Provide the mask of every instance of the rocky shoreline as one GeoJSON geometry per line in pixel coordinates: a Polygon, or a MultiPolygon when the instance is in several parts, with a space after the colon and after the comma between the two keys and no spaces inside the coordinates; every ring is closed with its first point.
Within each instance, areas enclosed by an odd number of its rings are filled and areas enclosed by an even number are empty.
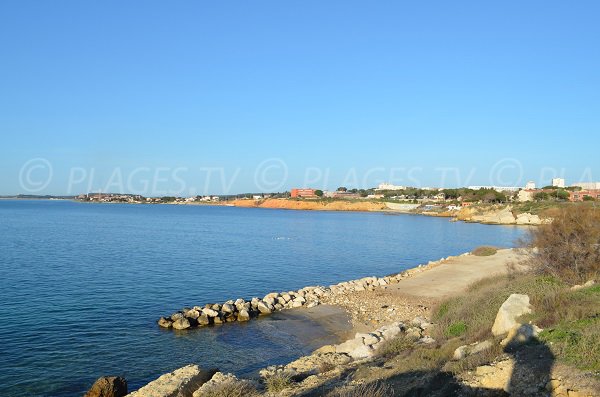
{"type": "MultiPolygon", "coordinates": [[[[332,390],[354,390],[367,380],[376,384],[378,380],[388,376],[400,362],[386,359],[390,353],[405,349],[424,349],[423,352],[436,352],[444,342],[438,340],[437,325],[431,323],[431,307],[449,294],[458,294],[466,290],[475,279],[509,271],[506,265],[513,262],[521,253],[517,250],[499,250],[494,256],[482,257],[469,253],[446,258],[410,269],[400,273],[383,277],[367,277],[327,286],[304,287],[296,291],[270,293],[261,298],[231,300],[220,304],[210,304],[183,309],[159,320],[160,325],[180,332],[193,327],[216,326],[230,322],[245,321],[279,311],[329,305],[341,306],[351,316],[354,330],[352,336],[347,340],[348,334],[338,343],[321,346],[311,354],[304,356],[284,365],[272,365],[260,370],[256,377],[244,379],[193,364],[163,375],[127,396],[133,397],[274,396],[314,397],[331,394],[332,390]]],[[[495,323],[491,326],[493,337],[468,344],[450,344],[453,350],[447,352],[455,363],[466,363],[470,358],[488,354],[494,354],[509,342],[518,341],[522,344],[542,331],[533,324],[522,323],[517,320],[519,316],[532,310],[528,296],[513,294],[499,307],[495,323]]],[[[596,396],[586,390],[593,390],[595,383],[585,384],[589,379],[572,378],[572,373],[558,365],[556,371],[540,373],[535,367],[516,386],[535,391],[530,395],[582,396],[596,396]]],[[[451,384],[466,390],[508,390],[513,366],[530,367],[505,354],[497,357],[495,361],[456,375],[451,384]]],[[[427,374],[416,372],[402,383],[402,390],[424,391],[422,395],[442,396],[437,389],[420,389],[424,387],[436,387],[436,381],[427,374]]],[[[96,386],[117,388],[127,382],[113,378],[101,378],[96,386]]],[[[108,396],[108,394],[89,394],[88,397],[108,396]]],[[[114,397],[121,397],[126,394],[110,394],[114,397]]]]}
{"type": "MultiPolygon", "coordinates": [[[[239,298],[229,300],[223,303],[207,303],[202,306],[186,307],[168,316],[160,317],[157,322],[160,327],[179,331],[193,328],[218,325],[235,322],[243,322],[279,311],[304,307],[311,308],[323,304],[340,304],[342,298],[349,293],[365,291],[374,291],[375,289],[398,283],[402,280],[424,271],[454,257],[448,257],[436,262],[430,262],[426,265],[419,265],[414,268],[392,275],[381,277],[372,276],[338,283],[327,287],[323,286],[308,286],[295,291],[273,292],[267,294],[262,298],[254,297],[250,299],[239,298]]],[[[469,252],[461,256],[471,255],[469,252]]]]}

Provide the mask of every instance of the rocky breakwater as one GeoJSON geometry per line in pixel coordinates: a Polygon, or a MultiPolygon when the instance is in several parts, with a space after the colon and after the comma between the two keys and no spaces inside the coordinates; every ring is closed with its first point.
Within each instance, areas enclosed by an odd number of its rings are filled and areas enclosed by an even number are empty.
{"type": "MultiPolygon", "coordinates": [[[[229,300],[223,303],[208,304],[186,308],[158,320],[158,325],[164,328],[179,330],[227,323],[248,321],[262,315],[268,315],[275,311],[304,307],[310,308],[330,301],[332,297],[339,296],[352,292],[371,290],[393,284],[418,272],[424,271],[428,266],[420,265],[418,267],[393,275],[382,277],[368,277],[339,283],[328,287],[322,286],[315,286],[305,287],[296,291],[278,292],[270,292],[262,298],[254,297],[250,299],[243,299],[229,300]]],[[[436,262],[430,262],[429,266],[436,262]]]]}

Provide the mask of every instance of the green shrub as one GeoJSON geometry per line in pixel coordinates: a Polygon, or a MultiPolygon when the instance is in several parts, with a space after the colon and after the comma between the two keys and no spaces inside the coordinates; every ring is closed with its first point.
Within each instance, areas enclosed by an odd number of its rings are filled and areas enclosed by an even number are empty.
{"type": "Polygon", "coordinates": [[[476,256],[491,256],[496,254],[498,250],[497,248],[489,246],[482,246],[473,250],[471,253],[476,256]]]}
{"type": "Polygon", "coordinates": [[[467,325],[463,321],[459,321],[451,324],[447,327],[446,334],[450,337],[458,337],[466,333],[467,329],[467,325]]]}

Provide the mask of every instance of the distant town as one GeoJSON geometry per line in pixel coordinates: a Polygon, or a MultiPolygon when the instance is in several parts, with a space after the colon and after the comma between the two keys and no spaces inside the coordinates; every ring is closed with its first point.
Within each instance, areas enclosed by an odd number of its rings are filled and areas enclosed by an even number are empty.
{"type": "Polygon", "coordinates": [[[105,193],[99,192],[83,194],[73,198],[79,201],[90,202],[105,202],[138,203],[159,204],[163,203],[188,204],[225,204],[229,201],[236,200],[250,200],[259,201],[267,199],[320,200],[381,200],[417,204],[438,203],[436,204],[449,203],[448,210],[453,210],[479,203],[497,203],[547,201],[561,201],[570,202],[593,201],[600,199],[600,182],[591,182],[577,183],[567,186],[564,178],[555,178],[546,186],[538,188],[534,182],[529,182],[524,186],[470,186],[462,188],[442,188],[401,186],[388,183],[381,183],[377,187],[368,189],[349,189],[345,187],[340,187],[334,191],[327,191],[311,188],[294,188],[289,191],[278,193],[248,193],[236,195],[211,195],[184,197],[167,196],[159,197],[146,197],[139,195],[116,193],[105,193]]]}

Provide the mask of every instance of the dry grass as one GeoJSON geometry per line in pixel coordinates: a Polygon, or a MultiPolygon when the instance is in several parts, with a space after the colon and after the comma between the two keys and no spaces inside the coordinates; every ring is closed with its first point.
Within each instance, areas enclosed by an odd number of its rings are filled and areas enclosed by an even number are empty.
{"type": "Polygon", "coordinates": [[[327,361],[324,361],[319,364],[318,371],[320,373],[325,373],[333,370],[337,368],[337,366],[331,362],[327,361]]]}
{"type": "Polygon", "coordinates": [[[278,393],[292,386],[292,380],[290,375],[282,372],[277,373],[270,376],[265,379],[265,384],[266,388],[269,393],[278,393]]]}
{"type": "Polygon", "coordinates": [[[402,333],[397,336],[391,339],[383,341],[377,349],[377,355],[381,357],[385,357],[396,356],[402,352],[410,350],[414,345],[414,341],[406,337],[405,334],[402,333]]]}
{"type": "Polygon", "coordinates": [[[214,385],[202,393],[202,397],[255,397],[260,396],[258,392],[249,382],[243,381],[227,380],[225,381],[214,385]]]}
{"type": "Polygon", "coordinates": [[[327,397],[390,397],[394,396],[394,392],[391,387],[382,383],[375,382],[375,383],[362,384],[351,388],[343,387],[345,388],[338,388],[327,394],[327,397]]]}
{"type": "MultiPolygon", "coordinates": [[[[492,338],[491,328],[499,308],[509,295],[513,293],[528,294],[533,308],[533,313],[523,317],[522,321],[526,322],[530,321],[546,330],[540,335],[540,340],[549,344],[557,358],[583,369],[600,370],[600,285],[590,287],[574,291],[561,281],[553,277],[521,273],[512,277],[500,276],[485,279],[471,286],[466,294],[446,300],[434,310],[434,320],[436,324],[432,330],[434,338],[444,345],[454,343],[456,347],[460,344],[467,344],[492,338]]],[[[489,361],[501,353],[497,348],[484,354],[473,356],[459,362],[448,364],[445,368],[453,372],[472,368],[489,361]]]]}
{"type": "Polygon", "coordinates": [[[437,325],[433,330],[433,337],[438,340],[446,340],[453,337],[459,337],[466,343],[471,343],[491,338],[491,328],[499,308],[502,304],[511,294],[516,293],[528,294],[533,304],[537,307],[536,303],[540,302],[548,295],[565,287],[560,282],[548,277],[538,277],[528,274],[521,273],[510,277],[498,276],[482,280],[472,285],[465,294],[451,298],[441,303],[434,311],[433,319],[437,325]]]}
{"type": "Polygon", "coordinates": [[[486,246],[479,246],[470,253],[476,256],[492,256],[496,254],[498,250],[496,247],[486,246]]]}

